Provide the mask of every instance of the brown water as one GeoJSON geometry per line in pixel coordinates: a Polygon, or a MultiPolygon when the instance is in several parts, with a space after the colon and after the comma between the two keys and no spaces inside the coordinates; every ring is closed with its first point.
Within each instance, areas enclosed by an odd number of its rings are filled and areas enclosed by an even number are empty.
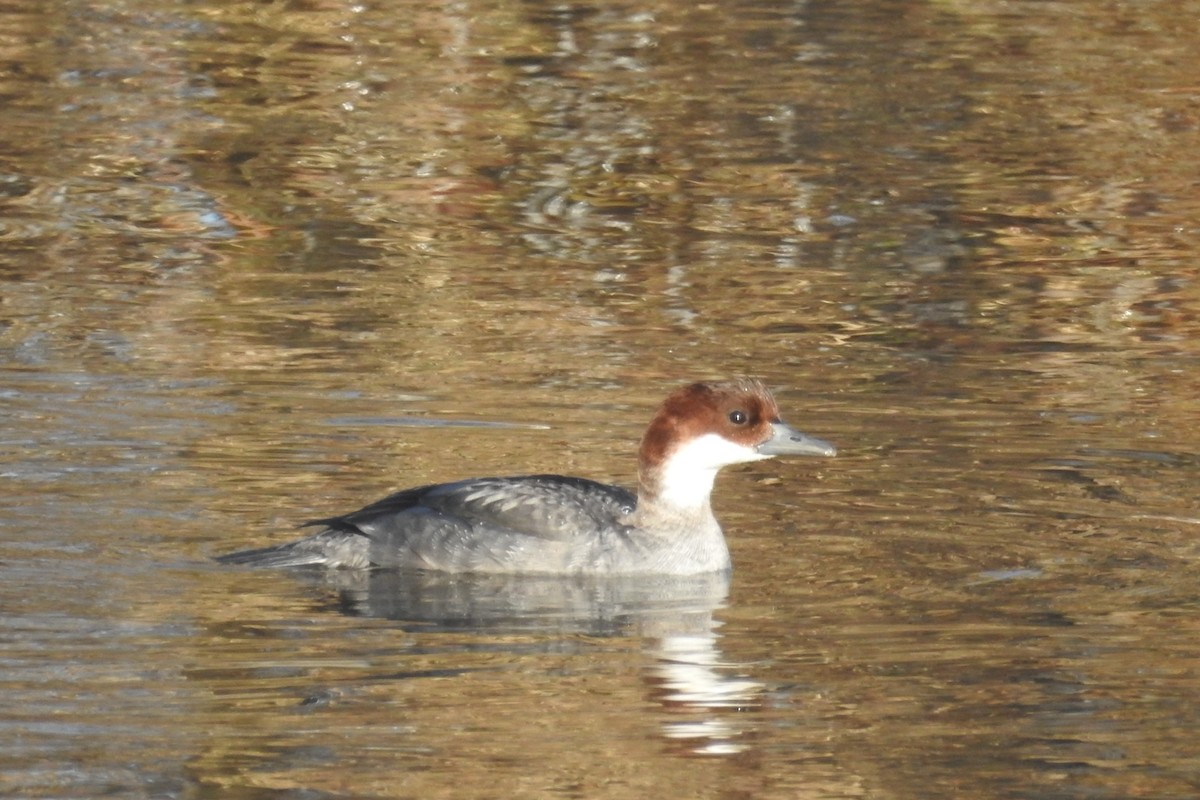
{"type": "Polygon", "coordinates": [[[1198,2],[949,2],[504,4],[69,1],[0,7],[0,571],[0,794],[22,797],[1191,798],[1200,794],[1200,501],[1200,107],[1198,2]],[[211,554],[288,539],[296,521],[351,509],[400,486],[486,473],[551,470],[629,483],[634,441],[663,392],[686,380],[743,374],[767,379],[793,423],[840,446],[837,460],[764,462],[722,476],[716,501],[738,567],[730,583],[491,581],[248,572],[212,565],[211,554]]]}

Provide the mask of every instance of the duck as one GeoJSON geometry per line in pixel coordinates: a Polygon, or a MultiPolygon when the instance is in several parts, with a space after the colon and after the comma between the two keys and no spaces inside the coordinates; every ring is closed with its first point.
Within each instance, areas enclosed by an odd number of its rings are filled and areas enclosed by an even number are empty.
{"type": "Polygon", "coordinates": [[[722,382],[696,382],[674,390],[660,403],[639,444],[637,491],[584,478],[551,474],[472,478],[400,490],[353,512],[304,523],[321,528],[315,534],[286,543],[218,555],[218,563],[272,568],[317,567],[340,569],[396,568],[458,573],[554,575],[695,575],[732,569],[726,538],[712,510],[711,496],[716,476],[723,467],[781,456],[836,456],[835,446],[783,423],[775,397],[760,380],[744,379],[722,382]]]}

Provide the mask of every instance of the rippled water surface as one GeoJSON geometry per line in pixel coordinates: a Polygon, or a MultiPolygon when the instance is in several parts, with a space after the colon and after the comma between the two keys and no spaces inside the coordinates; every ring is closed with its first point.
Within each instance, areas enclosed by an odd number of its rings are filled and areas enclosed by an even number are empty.
{"type": "Polygon", "coordinates": [[[981,2],[608,3],[223,2],[7,2],[0,15],[0,793],[16,797],[1191,798],[1200,793],[1200,500],[1200,183],[1197,3],[981,2]],[[766,462],[727,471],[715,497],[737,567],[730,581],[566,581],[258,572],[215,566],[212,554],[289,539],[298,521],[348,510],[402,486],[481,474],[556,471],[631,484],[634,445],[657,400],[682,381],[749,374],[774,385],[789,422],[840,445],[838,459],[766,462]]]}

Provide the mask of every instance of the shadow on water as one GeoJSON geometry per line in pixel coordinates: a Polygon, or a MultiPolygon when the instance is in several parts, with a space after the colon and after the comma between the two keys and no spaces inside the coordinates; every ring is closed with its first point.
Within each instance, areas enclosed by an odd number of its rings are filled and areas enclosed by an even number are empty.
{"type": "Polygon", "coordinates": [[[376,570],[368,572],[342,572],[323,575],[323,585],[337,587],[338,609],[344,613],[388,619],[410,631],[476,633],[485,647],[499,635],[536,634],[557,643],[562,636],[633,637],[642,641],[645,658],[642,677],[660,704],[690,708],[693,716],[685,722],[673,719],[664,722],[663,735],[670,740],[689,740],[697,752],[734,753],[743,748],[733,740],[745,732],[746,724],[733,725],[726,715],[694,716],[707,709],[745,708],[757,704],[763,684],[744,676],[744,667],[728,661],[719,650],[716,613],[728,600],[729,574],[689,576],[573,577],[468,576],[376,570]]]}
{"type": "Polygon", "coordinates": [[[353,571],[329,572],[316,579],[337,589],[338,609],[347,614],[382,618],[403,623],[404,627],[427,631],[470,630],[491,634],[509,632],[578,633],[595,636],[623,635],[660,636],[712,631],[714,612],[724,605],[729,589],[729,575],[719,574],[683,577],[645,576],[611,578],[462,575],[387,570],[353,571]]]}
{"type": "MultiPolygon", "coordinates": [[[[271,643],[292,641],[296,616],[270,618],[264,609],[256,616],[245,611],[212,631],[230,642],[259,642],[252,658],[236,643],[222,667],[194,671],[192,677],[213,689],[232,708],[253,702],[272,683],[300,709],[363,708],[366,694],[387,706],[417,691],[403,713],[411,725],[422,718],[433,730],[444,711],[480,716],[489,731],[516,724],[531,754],[555,747],[542,739],[523,712],[512,712],[551,687],[555,706],[585,688],[582,697],[599,690],[610,699],[598,708],[590,703],[574,712],[585,728],[607,718],[608,723],[691,754],[731,755],[744,751],[756,722],[742,713],[762,706],[764,685],[748,676],[751,667],[731,661],[720,651],[717,613],[725,607],[730,583],[727,573],[675,578],[641,576],[620,578],[480,576],[382,570],[364,571],[301,571],[283,576],[320,615],[315,628],[337,628],[332,619],[376,619],[385,624],[375,633],[380,642],[404,640],[400,649],[355,650],[360,667],[334,680],[320,670],[295,670],[296,653],[273,654],[271,643]],[[495,687],[472,700],[474,683],[495,687]],[[439,682],[436,692],[418,689],[428,681],[439,682]]],[[[322,636],[309,626],[302,635],[306,663],[321,663],[322,636]]],[[[338,634],[336,663],[346,660],[344,632],[338,634]]],[[[487,747],[508,750],[503,737],[487,747]]]]}

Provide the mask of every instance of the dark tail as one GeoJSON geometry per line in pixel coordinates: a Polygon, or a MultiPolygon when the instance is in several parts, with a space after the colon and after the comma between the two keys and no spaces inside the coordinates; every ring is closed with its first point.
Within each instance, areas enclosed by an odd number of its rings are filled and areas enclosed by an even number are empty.
{"type": "Polygon", "coordinates": [[[219,556],[215,560],[220,563],[269,568],[315,566],[362,568],[371,566],[369,560],[371,544],[370,538],[357,529],[342,530],[331,527],[311,537],[268,547],[239,551],[219,556]]]}
{"type": "Polygon", "coordinates": [[[296,542],[262,548],[243,550],[214,557],[217,563],[249,566],[263,568],[277,568],[327,564],[328,560],[324,553],[314,549],[299,549],[296,542]]]}

